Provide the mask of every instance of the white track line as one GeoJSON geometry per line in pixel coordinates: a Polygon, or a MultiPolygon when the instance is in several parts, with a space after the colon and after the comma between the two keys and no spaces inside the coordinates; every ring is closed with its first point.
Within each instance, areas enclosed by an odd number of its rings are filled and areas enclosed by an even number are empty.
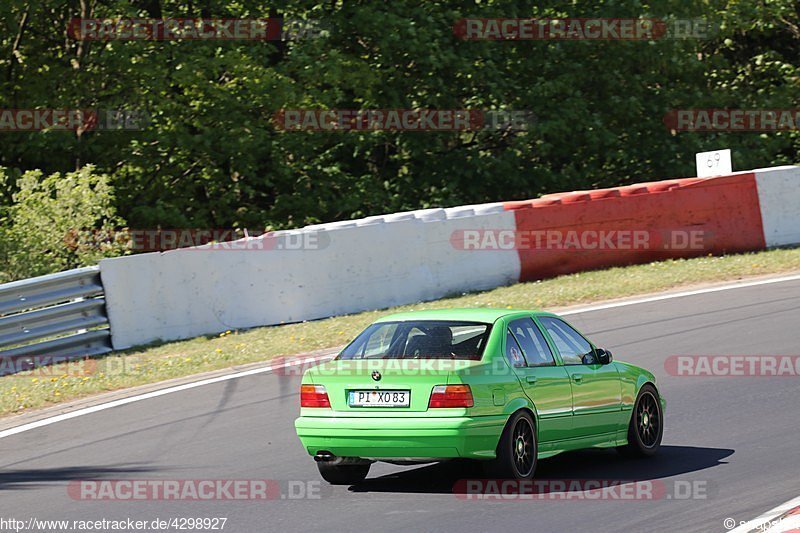
{"type": "Polygon", "coordinates": [[[197,381],[129,397],[119,399],[42,419],[4,430],[0,432],[0,438],[6,437],[55,423],[119,406],[211,384],[258,374],[271,372],[277,369],[311,363],[334,357],[335,353],[320,356],[305,358],[299,358],[278,366],[268,366],[197,381]]]}
{"type": "MultiPolygon", "coordinates": [[[[215,383],[262,373],[267,373],[276,369],[314,361],[310,358],[292,362],[275,367],[270,366],[202,380],[190,383],[133,396],[57,415],[18,426],[0,432],[0,439],[34,429],[77,417],[144,400],[215,383]]],[[[770,284],[800,280],[800,274],[782,277],[748,282],[742,282],[696,290],[664,294],[655,296],[578,308],[559,313],[564,316],[607,309],[629,306],[677,298],[770,284]]],[[[315,358],[321,360],[334,355],[325,355],[315,358]]]]}
{"type": "Polygon", "coordinates": [[[776,533],[787,530],[791,526],[798,527],[794,520],[792,524],[779,522],[770,526],[769,522],[775,520],[786,512],[796,507],[800,506],[800,496],[780,505],[756,518],[728,531],[728,533],[749,533],[754,531],[760,533],[776,533]]]}
{"type": "Polygon", "coordinates": [[[565,316],[582,313],[653,302],[677,298],[711,293],[734,289],[751,287],[776,283],[800,280],[800,275],[793,275],[789,276],[746,282],[742,282],[688,291],[671,293],[648,297],[583,307],[558,313],[565,316]]]}

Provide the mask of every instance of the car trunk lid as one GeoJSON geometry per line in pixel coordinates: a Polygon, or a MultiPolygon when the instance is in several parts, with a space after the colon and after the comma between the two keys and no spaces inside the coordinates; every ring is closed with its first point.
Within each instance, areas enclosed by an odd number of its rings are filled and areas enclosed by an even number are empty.
{"type": "Polygon", "coordinates": [[[461,382],[452,376],[453,372],[480,364],[480,361],[466,360],[413,359],[360,359],[358,360],[335,360],[318,366],[308,371],[307,377],[315,384],[325,386],[333,412],[357,413],[378,412],[427,412],[429,399],[434,386],[461,382]],[[365,391],[408,391],[410,397],[407,407],[390,407],[380,406],[374,407],[354,406],[350,404],[351,394],[365,391]]]}

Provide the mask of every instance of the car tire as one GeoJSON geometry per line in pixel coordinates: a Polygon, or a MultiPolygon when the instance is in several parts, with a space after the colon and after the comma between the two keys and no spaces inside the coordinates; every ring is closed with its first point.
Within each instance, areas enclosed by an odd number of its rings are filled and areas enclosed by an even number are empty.
{"type": "Polygon", "coordinates": [[[532,479],[537,465],[538,444],[536,437],[535,424],[530,414],[526,411],[517,411],[509,420],[504,429],[496,450],[496,459],[486,462],[484,466],[484,471],[486,475],[503,479],[532,479]]]}
{"type": "Polygon", "coordinates": [[[629,424],[627,438],[629,444],[616,448],[623,456],[635,458],[648,457],[655,455],[660,447],[663,434],[663,414],[658,393],[653,385],[645,384],[640,390],[635,403],[629,424]]]}
{"type": "Polygon", "coordinates": [[[318,462],[317,464],[320,474],[324,480],[333,485],[352,485],[363,481],[366,477],[371,467],[371,463],[352,465],[334,465],[324,462],[318,462]]]}

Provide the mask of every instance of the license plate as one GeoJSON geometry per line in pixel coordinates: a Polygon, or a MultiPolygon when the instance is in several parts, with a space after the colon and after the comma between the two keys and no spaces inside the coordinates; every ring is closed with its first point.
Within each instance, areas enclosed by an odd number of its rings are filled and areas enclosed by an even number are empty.
{"type": "Polygon", "coordinates": [[[409,407],[410,403],[410,391],[406,390],[354,390],[349,392],[349,405],[352,407],[409,407]]]}

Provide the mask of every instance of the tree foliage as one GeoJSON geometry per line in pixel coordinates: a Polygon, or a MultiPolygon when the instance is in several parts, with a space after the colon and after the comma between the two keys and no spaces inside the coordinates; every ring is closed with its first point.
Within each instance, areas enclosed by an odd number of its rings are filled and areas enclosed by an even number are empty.
{"type": "Polygon", "coordinates": [[[798,133],[672,133],[661,120],[669,110],[691,108],[793,108],[799,99],[800,18],[795,0],[604,0],[575,0],[568,2],[402,0],[394,2],[285,0],[267,3],[251,0],[207,0],[198,3],[173,0],[5,0],[0,7],[0,108],[88,108],[146,110],[151,120],[141,131],[2,132],[0,164],[11,169],[0,191],[0,199],[7,207],[28,182],[16,177],[36,168],[46,175],[76,171],[89,163],[110,180],[116,212],[132,227],[289,227],[407,209],[534,197],[542,193],[692,175],[696,151],[731,147],[737,169],[796,162],[798,133]],[[530,110],[539,120],[526,132],[488,131],[452,133],[392,132],[286,132],[277,130],[271,119],[277,110],[301,108],[380,109],[409,108],[530,110]],[[464,41],[454,35],[453,23],[463,17],[611,17],[704,18],[719,27],[710,38],[643,41],[464,41]],[[322,38],[277,42],[229,41],[79,41],[66,35],[70,18],[77,17],[188,17],[247,18],[276,16],[320,21],[328,31],[322,38]]]}
{"type": "MultiPolygon", "coordinates": [[[[28,171],[17,178],[17,190],[13,196],[13,204],[6,209],[0,225],[0,282],[46,274],[95,263],[101,258],[121,255],[127,251],[126,243],[108,238],[123,221],[116,215],[113,190],[108,176],[95,173],[91,166],[86,166],[80,170],[64,174],[56,173],[44,177],[41,171],[28,171]]],[[[0,166],[0,183],[8,177],[8,171],[0,166]]]]}

